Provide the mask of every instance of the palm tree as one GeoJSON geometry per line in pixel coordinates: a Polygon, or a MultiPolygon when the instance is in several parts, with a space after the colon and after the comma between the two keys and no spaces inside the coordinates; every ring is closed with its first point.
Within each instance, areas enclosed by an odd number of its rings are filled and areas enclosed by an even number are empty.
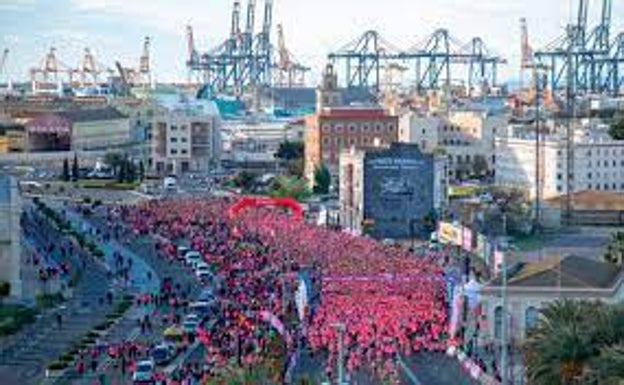
{"type": "Polygon", "coordinates": [[[617,366],[623,358],[621,344],[624,344],[624,309],[617,307],[613,307],[597,302],[564,300],[554,302],[541,311],[542,315],[536,328],[531,330],[523,347],[529,383],[536,385],[569,385],[581,380],[583,384],[608,384],[605,381],[620,377],[622,369],[617,366]],[[597,375],[600,379],[597,383],[594,379],[597,375]]]}
{"type": "Polygon", "coordinates": [[[556,302],[542,310],[542,315],[536,328],[532,330],[528,337],[524,347],[527,369],[527,375],[531,384],[540,385],[564,385],[569,384],[576,378],[582,375],[586,362],[593,356],[593,348],[591,344],[591,334],[586,324],[585,311],[589,310],[584,304],[566,300],[556,302]]]}

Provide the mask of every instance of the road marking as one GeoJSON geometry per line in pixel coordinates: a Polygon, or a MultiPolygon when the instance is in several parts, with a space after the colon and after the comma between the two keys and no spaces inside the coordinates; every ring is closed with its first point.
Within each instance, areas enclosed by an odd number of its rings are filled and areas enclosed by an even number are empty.
{"type": "Polygon", "coordinates": [[[405,363],[403,360],[402,356],[399,354],[397,354],[397,360],[399,365],[413,385],[422,385],[416,376],[409,368],[405,363]]]}

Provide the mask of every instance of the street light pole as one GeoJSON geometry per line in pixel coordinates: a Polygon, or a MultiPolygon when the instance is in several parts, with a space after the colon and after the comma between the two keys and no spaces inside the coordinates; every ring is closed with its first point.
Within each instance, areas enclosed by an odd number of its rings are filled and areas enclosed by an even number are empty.
{"type": "MultiPolygon", "coordinates": [[[[502,254],[502,303],[501,336],[501,385],[508,385],[508,359],[507,342],[508,338],[507,319],[507,276],[507,267],[506,254],[507,250],[504,250],[502,254]]],[[[503,213],[503,230],[506,237],[507,234],[507,217],[506,213],[503,213]]]]}
{"type": "Polygon", "coordinates": [[[338,360],[337,364],[338,374],[338,385],[342,385],[345,383],[344,374],[344,334],[346,330],[346,326],[343,322],[331,325],[338,330],[338,360]]]}

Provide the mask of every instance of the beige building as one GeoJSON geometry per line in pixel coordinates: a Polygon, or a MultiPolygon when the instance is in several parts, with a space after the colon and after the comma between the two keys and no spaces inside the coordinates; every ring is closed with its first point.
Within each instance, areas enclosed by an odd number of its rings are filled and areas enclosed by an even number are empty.
{"type": "Polygon", "coordinates": [[[99,108],[69,109],[56,112],[51,112],[39,114],[26,123],[26,151],[35,152],[62,151],[92,151],[125,149],[130,143],[130,127],[128,118],[112,107],[99,108]]]}
{"type": "Polygon", "coordinates": [[[454,178],[474,172],[474,162],[477,157],[482,157],[487,165],[487,171],[493,171],[496,160],[494,154],[496,136],[505,133],[509,118],[504,113],[494,114],[489,112],[484,108],[475,107],[470,109],[452,109],[445,113],[430,113],[426,114],[414,111],[409,112],[401,117],[399,123],[399,141],[418,144],[423,152],[444,151],[448,157],[450,177],[454,178]]]}
{"type": "Polygon", "coordinates": [[[160,175],[185,173],[190,172],[203,172],[215,167],[220,163],[222,147],[221,134],[221,120],[216,105],[212,103],[194,104],[188,102],[160,108],[157,112],[147,133],[147,138],[150,142],[150,156],[148,160],[148,165],[150,169],[160,175]]]}
{"type": "MultiPolygon", "coordinates": [[[[621,303],[624,299],[624,270],[621,266],[574,256],[569,256],[560,261],[556,259],[526,265],[518,272],[509,277],[507,291],[508,314],[510,335],[515,343],[522,341],[531,327],[535,326],[539,318],[539,312],[545,305],[558,299],[591,300],[603,301],[607,303],[621,303]]],[[[490,341],[500,339],[503,315],[501,282],[499,278],[480,288],[479,296],[482,307],[482,324],[487,326],[482,329],[481,342],[486,343],[490,341]]]]}
{"type": "Polygon", "coordinates": [[[0,281],[10,282],[11,286],[11,297],[18,298],[22,297],[21,268],[20,258],[21,256],[21,234],[20,225],[21,203],[16,179],[8,175],[0,175],[0,281]]]}

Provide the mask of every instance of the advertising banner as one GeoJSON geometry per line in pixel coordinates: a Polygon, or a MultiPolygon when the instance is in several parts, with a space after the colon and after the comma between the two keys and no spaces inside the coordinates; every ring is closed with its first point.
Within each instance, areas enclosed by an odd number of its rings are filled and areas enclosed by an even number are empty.
{"type": "Polygon", "coordinates": [[[441,243],[451,244],[461,246],[462,244],[462,236],[461,229],[451,223],[445,222],[440,222],[438,228],[438,235],[441,243]]]}

